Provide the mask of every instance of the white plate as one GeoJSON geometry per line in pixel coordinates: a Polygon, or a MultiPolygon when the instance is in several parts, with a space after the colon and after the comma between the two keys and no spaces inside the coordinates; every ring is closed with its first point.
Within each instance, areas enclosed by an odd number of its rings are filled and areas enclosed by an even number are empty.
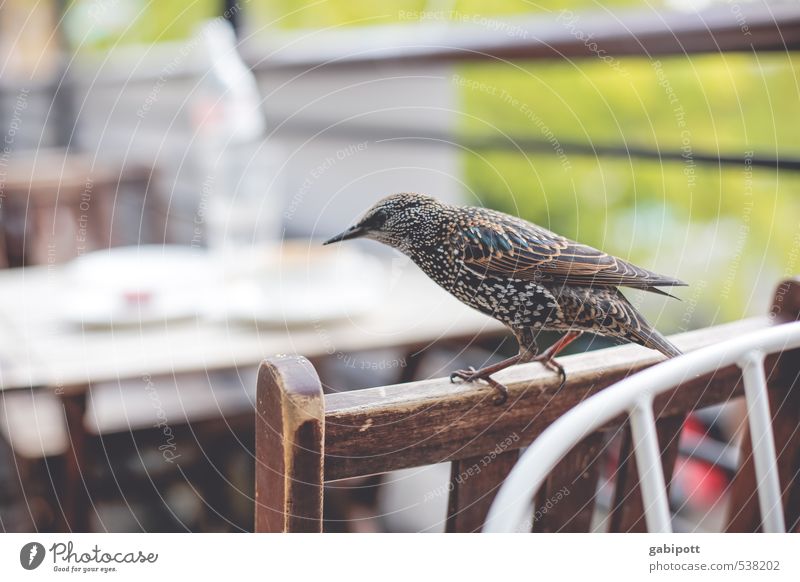
{"type": "Polygon", "coordinates": [[[85,326],[101,327],[141,325],[194,317],[203,313],[215,292],[219,297],[219,282],[208,254],[200,249],[174,245],[145,245],[133,247],[119,247],[87,254],[75,260],[66,267],[66,286],[63,296],[61,314],[66,321],[85,326]]]}
{"type": "Polygon", "coordinates": [[[303,326],[343,319],[356,318],[375,309],[378,305],[384,280],[382,264],[378,259],[354,249],[316,249],[312,242],[305,249],[296,247],[279,255],[277,260],[231,283],[227,289],[227,319],[276,326],[303,326]]]}

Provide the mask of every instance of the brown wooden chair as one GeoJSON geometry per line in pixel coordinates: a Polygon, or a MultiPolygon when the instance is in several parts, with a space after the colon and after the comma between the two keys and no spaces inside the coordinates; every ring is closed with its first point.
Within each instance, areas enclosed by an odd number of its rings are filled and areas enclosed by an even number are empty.
{"type": "MultiPolygon", "coordinates": [[[[451,384],[447,378],[326,395],[312,365],[300,356],[278,356],[264,361],[258,379],[256,430],[256,532],[317,532],[323,529],[324,483],[443,462],[452,462],[446,530],[452,532],[479,532],[498,487],[517,459],[519,449],[533,441],[551,422],[580,401],[615,382],[660,360],[656,353],[634,346],[621,346],[562,358],[569,381],[559,390],[559,378],[535,364],[514,367],[502,377],[509,390],[509,399],[501,408],[491,405],[491,388],[480,384],[451,384]]],[[[587,438],[560,463],[541,490],[534,506],[541,507],[567,485],[570,494],[532,521],[532,531],[590,531],[601,466],[610,431],[623,434],[607,520],[609,531],[645,531],[643,511],[629,433],[623,418],[587,438]]],[[[793,351],[767,361],[767,369],[788,531],[797,531],[800,516],[800,489],[797,478],[800,467],[800,389],[797,385],[800,359],[793,351]]],[[[743,394],[738,367],[718,370],[712,377],[694,378],[656,400],[654,407],[666,479],[670,481],[677,456],[679,437],[686,415],[696,409],[727,402],[743,394]]],[[[777,289],[770,315],[685,333],[672,338],[686,351],[780,322],[795,321],[800,313],[800,283],[799,279],[783,282],[777,289]]],[[[727,531],[758,531],[760,524],[748,438],[742,440],[742,461],[732,483],[727,531]]]]}
{"type": "Polygon", "coordinates": [[[5,200],[0,217],[0,268],[63,262],[90,251],[147,240],[164,241],[166,215],[160,197],[154,191],[155,175],[151,168],[136,165],[115,167],[85,154],[70,153],[60,149],[46,149],[33,152],[17,152],[4,177],[3,192],[5,200]],[[145,230],[143,235],[137,226],[140,222],[145,230]]]}

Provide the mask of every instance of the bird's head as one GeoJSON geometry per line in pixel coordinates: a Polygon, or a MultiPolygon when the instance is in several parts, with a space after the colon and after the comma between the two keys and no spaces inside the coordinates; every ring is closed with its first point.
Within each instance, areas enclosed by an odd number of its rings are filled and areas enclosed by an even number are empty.
{"type": "Polygon", "coordinates": [[[428,196],[410,193],[400,193],[391,195],[379,201],[373,206],[350,228],[324,242],[325,245],[355,238],[366,238],[378,241],[403,251],[416,240],[424,243],[421,239],[430,228],[445,205],[428,196]]]}

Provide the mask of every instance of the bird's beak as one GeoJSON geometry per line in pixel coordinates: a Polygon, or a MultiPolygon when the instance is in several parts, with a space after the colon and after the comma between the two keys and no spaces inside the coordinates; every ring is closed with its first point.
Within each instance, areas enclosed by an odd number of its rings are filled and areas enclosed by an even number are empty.
{"type": "Polygon", "coordinates": [[[347,240],[361,237],[367,234],[367,229],[358,225],[356,225],[349,228],[343,232],[329,239],[322,244],[326,245],[347,240]]]}

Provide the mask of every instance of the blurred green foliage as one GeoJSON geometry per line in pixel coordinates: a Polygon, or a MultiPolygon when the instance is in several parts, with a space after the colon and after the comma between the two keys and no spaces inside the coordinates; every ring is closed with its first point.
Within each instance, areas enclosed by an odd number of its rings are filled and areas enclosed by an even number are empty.
{"type": "Polygon", "coordinates": [[[191,0],[187,2],[144,0],[68,0],[64,19],[64,23],[70,43],[75,50],[101,50],[120,45],[173,41],[186,39],[192,34],[199,23],[220,13],[222,0],[191,0]]]}
{"type": "MultiPolygon", "coordinates": [[[[637,6],[643,5],[642,0],[607,0],[601,3],[590,0],[545,0],[537,2],[525,0],[422,0],[271,0],[267,1],[253,1],[249,9],[260,23],[273,22],[284,28],[310,28],[348,26],[360,26],[381,23],[413,23],[422,20],[457,20],[465,15],[503,16],[539,13],[556,13],[563,9],[578,10],[592,8],[596,9],[637,6]]],[[[659,2],[650,5],[659,6],[659,2]]]]}
{"type": "Polygon", "coordinates": [[[680,327],[680,311],[693,310],[686,328],[763,312],[777,278],[800,271],[797,236],[800,231],[800,174],[753,167],[744,161],[747,157],[800,157],[797,68],[790,55],[712,55],[647,61],[643,59],[622,59],[617,69],[598,59],[563,62],[468,66],[456,73],[463,79],[483,82],[483,87],[462,89],[463,131],[468,134],[496,133],[539,137],[553,146],[553,155],[479,152],[465,155],[466,180],[481,203],[521,215],[571,237],[692,283],[694,288],[678,292],[692,305],[667,305],[668,314],[662,327],[680,327]],[[667,162],[557,154],[554,149],[566,142],[637,145],[684,154],[685,160],[667,162]],[[741,157],[741,166],[721,166],[696,163],[693,157],[700,152],[741,157]]]}

